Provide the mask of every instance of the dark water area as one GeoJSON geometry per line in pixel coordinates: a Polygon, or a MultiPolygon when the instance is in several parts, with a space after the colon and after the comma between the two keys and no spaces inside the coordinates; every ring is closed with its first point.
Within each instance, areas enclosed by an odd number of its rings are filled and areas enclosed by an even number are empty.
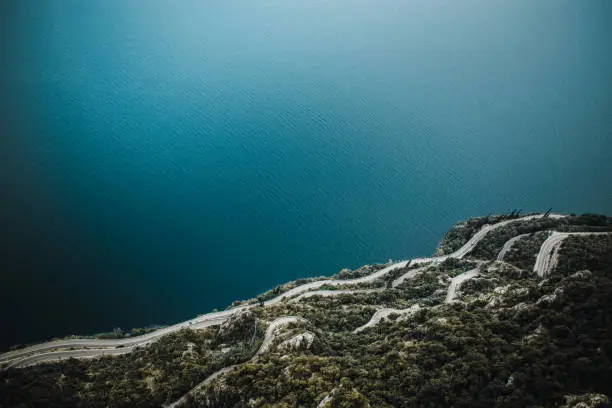
{"type": "Polygon", "coordinates": [[[612,213],[612,3],[563,1],[364,2],[360,1],[248,2],[242,4],[212,1],[3,1],[1,6],[0,127],[0,347],[71,334],[176,322],[252,297],[282,282],[302,277],[333,274],[342,268],[432,254],[445,231],[457,220],[509,210],[612,213]]]}

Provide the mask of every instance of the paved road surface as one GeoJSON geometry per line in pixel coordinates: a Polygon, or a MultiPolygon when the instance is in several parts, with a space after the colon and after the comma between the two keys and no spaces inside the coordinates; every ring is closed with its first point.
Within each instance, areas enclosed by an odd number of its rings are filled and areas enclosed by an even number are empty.
{"type": "Polygon", "coordinates": [[[506,242],[500,251],[497,257],[497,261],[503,261],[505,256],[512,247],[516,241],[517,241],[526,236],[531,235],[529,234],[522,234],[512,238],[506,242]]]}
{"type": "Polygon", "coordinates": [[[383,319],[392,314],[412,314],[418,311],[420,307],[417,303],[409,308],[405,309],[385,308],[380,309],[376,311],[370,320],[365,324],[355,329],[352,333],[358,333],[366,329],[366,328],[374,326],[381,322],[383,319]]]}
{"type": "Polygon", "coordinates": [[[272,322],[268,327],[265,334],[264,341],[255,355],[259,355],[269,351],[272,343],[276,337],[277,331],[280,327],[285,326],[291,323],[304,322],[307,320],[297,316],[286,316],[277,319],[272,322]]]}
{"type": "Polygon", "coordinates": [[[336,392],[337,392],[338,388],[334,388],[331,392],[324,397],[317,406],[317,408],[325,408],[330,404],[332,399],[336,392]]]}
{"type": "Polygon", "coordinates": [[[378,288],[374,289],[367,289],[345,290],[320,290],[308,292],[302,294],[290,300],[289,302],[292,303],[301,301],[302,299],[314,296],[321,296],[326,297],[337,296],[345,294],[353,294],[372,293],[381,292],[386,288],[378,288]]]}
{"type": "Polygon", "coordinates": [[[452,302],[456,297],[456,293],[462,283],[478,275],[480,273],[476,267],[475,269],[470,270],[459,275],[453,278],[452,279],[448,289],[447,296],[445,302],[448,303],[452,302]]]}
{"type": "MultiPolygon", "coordinates": [[[[471,237],[469,241],[458,250],[448,256],[449,257],[458,258],[462,258],[471,252],[477,245],[490,231],[518,221],[524,221],[536,219],[542,217],[542,214],[536,214],[515,219],[507,220],[491,225],[486,225],[481,228],[478,232],[471,237]]],[[[549,214],[549,218],[561,218],[566,217],[566,215],[558,214],[549,214]]]]}
{"type": "Polygon", "coordinates": [[[423,267],[417,268],[410,270],[404,274],[394,280],[393,281],[391,285],[392,287],[396,287],[403,283],[405,280],[409,279],[413,279],[417,276],[424,270],[430,266],[428,265],[423,267]]]}
{"type": "MultiPolygon", "coordinates": [[[[228,310],[206,314],[144,335],[131,338],[100,340],[102,339],[71,339],[48,342],[39,344],[22,349],[5,353],[0,355],[0,363],[8,363],[12,367],[19,367],[67,358],[71,353],[75,358],[93,357],[97,355],[112,354],[109,350],[115,347],[121,347],[123,352],[149,344],[165,335],[187,327],[196,328],[201,328],[219,324],[228,319],[232,314],[254,306],[255,305],[244,305],[228,310]],[[67,348],[89,349],[86,353],[81,350],[64,350],[53,353],[50,350],[67,348]],[[42,353],[39,358],[34,358],[30,355],[42,353]],[[21,358],[28,363],[22,364],[21,358]]],[[[455,252],[446,256],[430,258],[417,258],[410,261],[404,261],[396,263],[365,277],[347,280],[324,280],[307,283],[290,290],[266,302],[268,305],[277,303],[296,295],[318,288],[325,284],[337,286],[347,285],[373,281],[396,269],[405,267],[409,262],[413,264],[432,263],[439,263],[448,258],[462,258],[474,249],[477,244],[490,231],[513,222],[522,221],[542,217],[538,214],[505,221],[484,227],[473,236],[468,242],[455,252]]],[[[550,217],[557,218],[564,216],[551,213],[550,217]]]]}
{"type": "Polygon", "coordinates": [[[558,262],[559,251],[563,242],[568,236],[573,235],[581,236],[588,235],[597,235],[612,234],[609,232],[578,232],[570,233],[552,232],[550,236],[544,241],[537,256],[533,271],[536,272],[539,277],[543,277],[549,275],[556,266],[558,262]]]}
{"type": "MultiPolygon", "coordinates": [[[[145,345],[157,340],[165,335],[187,327],[197,329],[221,324],[233,314],[245,309],[253,307],[256,305],[244,305],[228,310],[206,314],[187,321],[140,336],[132,338],[103,340],[99,339],[70,339],[43,343],[0,355],[0,363],[9,363],[8,367],[21,367],[26,365],[17,360],[34,353],[43,353],[40,358],[36,359],[27,358],[28,365],[57,360],[66,358],[67,354],[62,351],[58,356],[47,352],[54,349],[73,348],[91,348],[90,353],[74,353],[74,358],[91,357],[105,354],[100,349],[105,347],[110,348],[119,346],[125,349],[132,350],[136,347],[145,345]]],[[[384,268],[370,275],[356,279],[340,280],[321,280],[300,285],[264,303],[268,305],[276,304],[290,297],[322,286],[326,284],[336,286],[348,285],[374,281],[395,269],[405,267],[409,261],[402,261],[384,268]]]]}
{"type": "Polygon", "coordinates": [[[21,359],[15,360],[7,368],[17,365],[18,367],[22,367],[39,364],[39,363],[51,360],[54,361],[58,361],[73,358],[91,358],[108,355],[120,355],[129,353],[133,351],[134,347],[129,347],[125,348],[95,349],[70,350],[49,352],[50,353],[35,354],[21,359]]]}
{"type": "Polygon", "coordinates": [[[254,356],[247,362],[226,367],[223,368],[215,372],[209,376],[207,378],[176,401],[165,406],[165,408],[175,408],[181,406],[187,401],[188,395],[204,387],[220,376],[236,368],[253,360],[257,356],[262,354],[268,351],[277,334],[277,330],[281,327],[295,322],[304,321],[304,319],[296,316],[286,316],[277,319],[270,323],[266,331],[263,343],[262,344],[254,356]]]}
{"type": "Polygon", "coordinates": [[[70,357],[81,358],[92,357],[103,355],[124,354],[133,350],[137,347],[143,347],[157,340],[165,335],[187,327],[194,328],[202,328],[221,324],[232,314],[236,312],[236,309],[204,315],[188,321],[133,338],[101,340],[97,339],[70,339],[44,343],[0,355],[0,363],[8,363],[6,368],[15,367],[22,367],[52,361],[62,360],[70,357]],[[50,350],[79,348],[83,350],[64,350],[51,352],[50,350]]]}

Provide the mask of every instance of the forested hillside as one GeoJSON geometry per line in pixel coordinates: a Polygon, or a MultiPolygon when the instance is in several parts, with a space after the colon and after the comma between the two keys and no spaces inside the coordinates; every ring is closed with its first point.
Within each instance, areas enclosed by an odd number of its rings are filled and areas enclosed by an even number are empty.
{"type": "MultiPolygon", "coordinates": [[[[344,272],[327,282],[344,280],[347,284],[326,284],[275,303],[267,301],[298,285],[284,285],[248,303],[250,308],[239,311],[221,324],[202,329],[185,328],[122,356],[67,360],[18,368],[7,365],[0,373],[0,407],[148,407],[173,406],[196,407],[591,407],[608,407],[612,392],[612,233],[612,219],[602,216],[586,215],[557,218],[517,219],[486,234],[467,256],[411,261],[386,272],[383,264],[344,272]],[[552,233],[597,232],[591,235],[567,235],[557,250],[541,255],[552,233]],[[549,271],[535,273],[537,254],[555,259],[549,271]],[[502,261],[497,259],[506,242],[522,234],[506,248],[502,261]],[[362,279],[377,272],[376,279],[362,279]]],[[[462,246],[485,224],[484,218],[455,226],[442,242],[440,253],[448,254],[462,246]]],[[[487,220],[494,223],[511,218],[496,216],[487,220]]]]}

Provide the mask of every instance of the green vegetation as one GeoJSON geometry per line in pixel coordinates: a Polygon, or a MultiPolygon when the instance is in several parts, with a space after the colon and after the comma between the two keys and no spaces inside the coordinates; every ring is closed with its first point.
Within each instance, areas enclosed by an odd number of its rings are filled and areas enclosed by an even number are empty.
{"type": "Polygon", "coordinates": [[[559,263],[555,271],[555,275],[567,275],[575,271],[586,269],[593,271],[603,269],[607,265],[612,264],[612,234],[608,235],[570,236],[563,243],[559,263]]]}
{"type": "MultiPolygon", "coordinates": [[[[375,281],[357,285],[321,287],[328,290],[380,288],[374,292],[311,297],[269,305],[264,301],[293,287],[291,282],[248,302],[263,305],[234,315],[222,325],[198,330],[184,329],[128,355],[87,360],[74,360],[0,372],[0,407],[157,407],[176,400],[221,368],[240,364],[189,394],[185,407],[315,407],[325,398],[328,407],[581,407],[610,406],[612,372],[612,235],[569,237],[563,243],[557,268],[544,280],[532,273],[534,257],[549,228],[593,230],[611,229],[610,218],[588,215],[561,220],[542,219],[505,227],[485,238],[475,251],[481,261],[452,259],[426,267],[394,288],[390,282],[419,266],[400,268],[375,281]],[[267,323],[284,316],[298,316],[306,320],[280,327],[266,352],[255,355],[263,340],[267,323]],[[451,278],[478,267],[480,274],[460,285],[455,302],[444,304],[451,278]],[[533,234],[517,241],[504,262],[493,261],[506,238],[529,232],[533,234]],[[356,333],[380,308],[392,308],[400,310],[356,333]],[[420,308],[412,314],[400,312],[416,305],[420,308]]],[[[365,267],[370,274],[385,265],[365,267]]],[[[351,271],[344,271],[344,277],[355,277],[351,271]]],[[[477,230],[473,220],[471,230],[477,230]]]]}
{"type": "MultiPolygon", "coordinates": [[[[387,266],[383,264],[377,264],[373,265],[365,265],[353,271],[349,269],[343,269],[338,273],[330,277],[323,276],[299,279],[279,285],[258,296],[256,298],[244,301],[236,301],[232,303],[228,309],[238,306],[248,304],[264,303],[269,300],[274,298],[298,286],[311,282],[322,280],[340,279],[339,280],[355,279],[369,275],[387,266]]],[[[370,286],[364,285],[358,286],[364,288],[370,286]]]]}
{"type": "Polygon", "coordinates": [[[508,262],[522,269],[528,270],[532,270],[535,264],[536,258],[542,244],[546,240],[549,235],[549,233],[545,231],[531,233],[531,234],[516,241],[505,257],[504,261],[508,262]]]}
{"type": "Polygon", "coordinates": [[[512,213],[507,215],[489,215],[485,217],[477,217],[471,218],[464,222],[457,223],[447,232],[438,246],[437,252],[441,255],[449,254],[457,250],[466,243],[467,243],[472,236],[486,224],[493,224],[507,219],[516,218],[519,214],[512,213]]]}
{"type": "Polygon", "coordinates": [[[389,265],[381,264],[376,264],[374,265],[365,265],[355,270],[345,269],[342,270],[338,273],[332,276],[333,279],[345,280],[346,279],[355,279],[363,277],[371,274],[379,270],[384,268],[389,265]]]}
{"type": "Polygon", "coordinates": [[[68,406],[83,407],[153,407],[178,398],[208,376],[220,368],[248,360],[260,345],[265,328],[259,322],[258,334],[254,337],[255,317],[251,314],[245,314],[232,324],[213,329],[195,330],[185,329],[167,336],[147,347],[123,356],[79,360],[73,359],[61,363],[45,364],[24,369],[12,369],[0,372],[0,407],[64,407],[68,406]]]}
{"type": "Polygon", "coordinates": [[[555,230],[565,232],[595,232],[612,231],[612,218],[601,215],[585,214],[581,216],[571,216],[563,218],[542,218],[534,220],[514,222],[490,232],[486,236],[469,255],[471,258],[480,259],[495,259],[505,242],[515,236],[528,233],[549,230],[555,230]]]}
{"type": "MultiPolygon", "coordinates": [[[[102,339],[117,339],[122,338],[133,337],[149,333],[164,327],[166,327],[162,325],[152,325],[142,328],[134,328],[129,331],[125,331],[118,327],[113,329],[114,330],[110,332],[106,332],[95,334],[89,337],[93,338],[102,339]]],[[[79,338],[83,338],[80,335],[79,338]]]]}
{"type": "Polygon", "coordinates": [[[322,277],[315,277],[309,278],[299,279],[279,285],[268,291],[260,295],[255,298],[244,301],[235,301],[226,309],[230,309],[237,306],[249,304],[263,303],[268,300],[272,299],[298,286],[314,281],[330,279],[329,277],[322,277]]]}
{"type": "MultiPolygon", "coordinates": [[[[204,393],[209,399],[195,396],[194,406],[260,407],[275,406],[314,406],[334,388],[345,392],[333,394],[331,406],[369,406],[388,407],[417,406],[440,407],[477,407],[558,406],[569,394],[594,393],[607,393],[612,382],[612,332],[608,321],[612,308],[612,264],[607,264],[605,269],[592,273],[592,280],[563,277],[555,285],[531,286],[521,300],[532,302],[527,310],[506,308],[503,313],[496,313],[475,303],[423,310],[412,319],[378,326],[359,335],[343,332],[321,332],[323,348],[317,354],[305,350],[288,358],[274,352],[229,374],[222,383],[211,384],[204,393]],[[536,301],[559,288],[564,290],[550,303],[536,301]]],[[[517,298],[509,298],[508,302],[518,302],[517,298]]]]}

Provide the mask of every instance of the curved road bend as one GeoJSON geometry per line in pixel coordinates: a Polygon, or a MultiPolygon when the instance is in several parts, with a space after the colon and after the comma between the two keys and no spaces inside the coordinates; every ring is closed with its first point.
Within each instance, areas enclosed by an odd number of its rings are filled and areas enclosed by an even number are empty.
{"type": "Polygon", "coordinates": [[[377,310],[371,318],[367,323],[355,329],[352,333],[358,333],[366,329],[366,328],[374,326],[381,322],[384,318],[392,314],[412,314],[418,311],[420,308],[419,304],[414,304],[414,305],[406,309],[385,308],[377,310]]]}
{"type": "Polygon", "coordinates": [[[497,261],[503,261],[505,256],[509,251],[511,249],[515,242],[526,236],[531,235],[529,234],[522,234],[512,238],[506,242],[500,251],[497,257],[497,261]]]}
{"type": "Polygon", "coordinates": [[[582,232],[564,233],[553,231],[543,243],[537,256],[533,271],[540,277],[544,277],[551,273],[554,268],[557,266],[559,251],[563,242],[568,236],[573,235],[581,236],[588,235],[601,235],[612,234],[609,232],[582,232]]]}
{"type": "MultiPolygon", "coordinates": [[[[461,248],[448,256],[454,258],[462,258],[471,252],[476,246],[490,231],[509,224],[520,221],[524,221],[541,218],[543,214],[535,214],[519,218],[502,221],[498,223],[484,226],[467,241],[461,248]]],[[[549,214],[548,218],[563,218],[567,215],[557,214],[549,214]]]]}
{"type": "MultiPolygon", "coordinates": [[[[74,347],[89,348],[96,348],[92,352],[102,354],[103,348],[122,347],[120,350],[127,349],[132,349],[137,346],[141,346],[152,342],[167,334],[172,333],[186,327],[201,328],[220,324],[226,320],[232,314],[236,312],[236,308],[228,311],[216,312],[200,316],[185,322],[157,330],[153,332],[132,338],[116,339],[68,339],[43,343],[0,355],[0,363],[14,360],[29,354],[61,348],[70,348],[74,347]]],[[[76,354],[75,350],[71,350],[76,354]]]]}
{"type": "MultiPolygon", "coordinates": [[[[133,338],[115,339],[70,339],[48,342],[35,345],[26,348],[5,353],[0,355],[0,363],[5,363],[35,353],[56,349],[77,347],[95,349],[87,356],[92,356],[96,353],[101,354],[100,349],[106,347],[110,348],[119,346],[132,349],[137,346],[147,344],[158,339],[163,336],[188,327],[196,329],[217,325],[222,323],[235,313],[256,306],[254,305],[246,305],[219,312],[215,312],[199,316],[193,319],[133,338]]],[[[355,284],[374,281],[395,269],[405,267],[409,261],[402,261],[384,268],[370,275],[360,278],[345,280],[323,280],[306,283],[281,294],[265,303],[269,305],[279,303],[285,299],[303,292],[318,288],[326,284],[336,286],[355,284]]],[[[45,352],[45,359],[35,362],[53,361],[53,355],[45,352]]],[[[82,357],[81,353],[75,353],[76,358],[82,357]]],[[[20,366],[20,364],[11,364],[11,366],[20,366]]],[[[63,350],[61,356],[65,356],[63,350]]]]}
{"type": "Polygon", "coordinates": [[[17,367],[21,368],[49,361],[56,361],[65,360],[71,358],[92,358],[109,355],[119,355],[131,353],[137,346],[128,346],[130,347],[119,348],[97,349],[66,350],[64,351],[55,351],[47,353],[35,354],[24,358],[12,360],[8,365],[7,368],[17,367]]]}
{"type": "MultiPolygon", "coordinates": [[[[0,363],[5,363],[39,352],[44,352],[55,349],[64,348],[92,348],[86,357],[91,357],[104,354],[102,348],[120,347],[132,349],[137,346],[147,344],[165,335],[187,327],[200,328],[220,324],[236,312],[255,306],[253,305],[244,305],[228,310],[206,314],[147,334],[132,338],[101,340],[103,339],[71,339],[48,342],[35,345],[22,349],[0,354],[0,363]]],[[[318,288],[325,284],[339,286],[373,281],[395,269],[405,267],[410,261],[402,261],[382,269],[370,275],[360,278],[348,280],[325,280],[306,283],[290,290],[266,302],[268,304],[274,304],[301,293],[318,288]]],[[[470,240],[454,253],[442,257],[424,258],[417,258],[411,261],[415,264],[431,262],[438,263],[452,257],[461,258],[471,251],[489,231],[512,222],[523,221],[540,217],[543,214],[536,214],[485,226],[473,236],[470,240]]],[[[54,360],[51,354],[46,352],[47,358],[36,362],[50,361],[54,360]]],[[[70,350],[76,358],[84,357],[81,353],[76,350],[70,350]]],[[[558,218],[564,216],[551,213],[550,217],[558,218]]],[[[63,359],[67,352],[61,351],[63,359]]],[[[20,363],[13,363],[12,366],[20,366],[20,363]]]]}
{"type": "Polygon", "coordinates": [[[423,267],[417,268],[410,270],[404,274],[394,280],[390,286],[394,288],[398,286],[408,279],[413,279],[423,271],[429,267],[429,265],[423,267]]]}
{"type": "Polygon", "coordinates": [[[410,261],[402,261],[391,265],[371,274],[360,278],[344,280],[325,280],[310,282],[292,289],[279,295],[275,298],[265,303],[268,304],[272,304],[280,302],[285,298],[289,298],[296,295],[312,289],[317,289],[324,285],[340,286],[371,282],[384,276],[393,270],[407,266],[410,261]]]}
{"type": "MultiPolygon", "coordinates": [[[[369,327],[376,325],[384,318],[394,313],[400,314],[404,314],[408,313],[411,314],[419,310],[420,306],[416,304],[406,309],[384,308],[377,310],[368,322],[354,330],[353,333],[358,333],[369,327]]],[[[454,300],[456,296],[456,292],[463,282],[476,276],[480,273],[477,268],[463,273],[457,276],[452,279],[447,292],[445,303],[449,303],[454,300]]],[[[415,270],[409,272],[418,272],[417,268],[415,270]]]]}
{"type": "Polygon", "coordinates": [[[168,408],[175,408],[181,406],[186,402],[188,395],[204,387],[221,375],[231,371],[236,368],[251,361],[256,357],[268,351],[276,336],[276,331],[281,327],[288,324],[301,321],[305,322],[306,320],[297,316],[286,316],[277,319],[270,323],[266,331],[264,339],[260,347],[253,357],[246,362],[222,368],[210,375],[204,380],[189,391],[186,394],[176,401],[163,407],[168,408]]]}
{"type": "Polygon", "coordinates": [[[10,356],[2,361],[2,363],[8,363],[6,368],[17,367],[23,367],[37,364],[45,362],[58,361],[72,357],[77,358],[89,358],[106,355],[117,355],[129,353],[138,347],[142,347],[152,343],[165,335],[186,327],[198,329],[221,324],[226,321],[230,314],[225,314],[218,316],[219,313],[214,313],[206,319],[201,320],[193,319],[191,324],[188,322],[181,323],[179,328],[167,332],[159,333],[163,328],[150,334],[158,334],[155,336],[149,336],[145,339],[141,336],[130,339],[118,339],[121,340],[131,340],[131,342],[123,342],[118,345],[113,344],[107,348],[102,348],[108,343],[98,344],[86,341],[95,339],[83,339],[72,342],[68,340],[54,342],[36,350],[28,350],[26,356],[22,355],[10,356]],[[67,349],[74,347],[82,347],[82,350],[62,350],[50,351],[58,348],[67,349]]]}
{"type": "Polygon", "coordinates": [[[445,303],[449,303],[453,301],[456,297],[456,293],[462,283],[478,275],[480,273],[476,267],[475,269],[470,270],[452,278],[451,282],[449,286],[445,303]]]}

